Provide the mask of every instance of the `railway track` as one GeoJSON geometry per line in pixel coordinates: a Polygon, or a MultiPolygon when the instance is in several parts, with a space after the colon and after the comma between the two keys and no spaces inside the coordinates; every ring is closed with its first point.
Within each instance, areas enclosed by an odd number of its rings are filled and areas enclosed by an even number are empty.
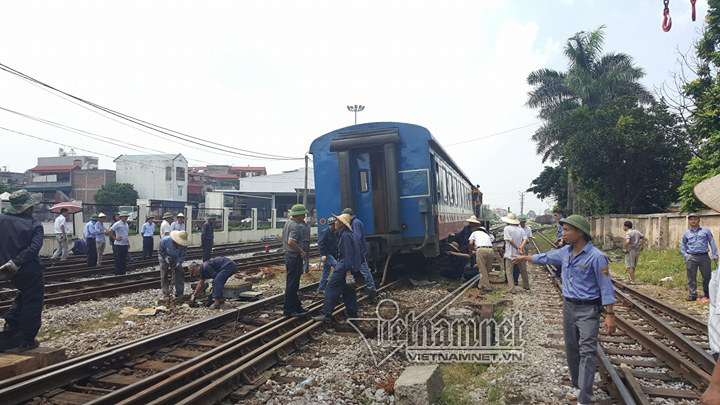
{"type": "MultiPolygon", "coordinates": [[[[714,364],[707,341],[707,327],[703,322],[692,316],[683,313],[618,281],[614,281],[616,302],[615,308],[617,331],[612,336],[607,334],[601,325],[598,348],[598,365],[604,378],[600,388],[604,389],[613,399],[612,403],[635,404],[649,404],[664,400],[681,402],[697,400],[709,383],[714,364]]],[[[561,295],[562,288],[560,280],[554,277],[552,266],[546,266],[547,280],[561,295]]],[[[561,312],[555,312],[561,317],[561,312]]]]}
{"type": "MultiPolygon", "coordinates": [[[[298,318],[282,317],[283,294],[279,294],[243,307],[141,339],[77,358],[0,382],[0,401],[4,404],[15,404],[30,401],[44,403],[135,404],[208,404],[229,396],[244,396],[261,386],[268,378],[267,370],[278,364],[284,364],[283,359],[300,345],[310,340],[313,333],[322,329],[324,324],[310,319],[322,308],[322,299],[314,299],[312,292],[318,284],[301,287],[301,300],[310,313],[298,318]]],[[[405,279],[385,285],[380,290],[387,290],[403,284],[405,279]]],[[[337,315],[344,311],[344,307],[340,304],[333,312],[337,315]]],[[[367,301],[367,296],[358,297],[359,302],[367,301]]]]}
{"type": "MultiPolygon", "coordinates": [[[[161,282],[159,269],[150,271],[138,272],[121,276],[115,276],[52,284],[46,285],[44,304],[62,305],[74,302],[118,295],[149,289],[160,288],[161,282]]],[[[238,272],[250,270],[262,266],[269,266],[283,263],[283,252],[278,252],[237,259],[234,261],[238,266],[238,272]]],[[[17,294],[17,290],[0,291],[0,314],[8,310],[17,294]]],[[[190,274],[186,270],[185,277],[186,282],[190,280],[190,274]]],[[[311,250],[311,255],[317,255],[317,250],[311,250]]]]}
{"type": "MultiPolygon", "coordinates": [[[[111,257],[107,263],[97,267],[87,267],[84,261],[68,265],[60,264],[47,268],[44,273],[45,282],[57,282],[69,280],[74,278],[91,277],[106,274],[112,274],[115,270],[111,257]]],[[[254,252],[261,250],[266,246],[270,248],[278,248],[283,245],[277,241],[270,243],[250,243],[219,245],[213,249],[213,256],[231,255],[254,252]]],[[[158,265],[157,255],[150,259],[136,259],[128,262],[127,269],[132,270],[158,265]]],[[[188,249],[187,260],[202,259],[202,251],[198,246],[188,249]]],[[[8,281],[0,282],[0,289],[5,288],[12,288],[12,284],[8,281]]]]}

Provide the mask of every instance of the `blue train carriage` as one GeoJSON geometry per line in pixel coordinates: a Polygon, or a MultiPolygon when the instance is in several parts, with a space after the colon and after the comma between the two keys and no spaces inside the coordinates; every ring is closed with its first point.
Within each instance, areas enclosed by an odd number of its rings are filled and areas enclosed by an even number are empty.
{"type": "Polygon", "coordinates": [[[368,243],[368,260],[379,263],[395,254],[420,253],[426,257],[439,256],[442,242],[450,235],[463,229],[466,218],[473,214],[473,186],[469,179],[454,162],[426,128],[406,123],[367,123],[335,130],[314,140],[310,148],[313,159],[318,219],[321,233],[325,230],[327,218],[332,214],[340,214],[343,208],[350,207],[363,222],[368,243]]]}

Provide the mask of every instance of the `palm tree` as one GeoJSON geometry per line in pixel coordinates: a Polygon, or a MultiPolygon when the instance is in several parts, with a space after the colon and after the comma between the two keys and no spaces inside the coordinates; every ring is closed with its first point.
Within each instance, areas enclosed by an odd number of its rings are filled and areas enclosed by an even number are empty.
{"type": "MultiPolygon", "coordinates": [[[[644,70],[633,65],[632,57],[623,53],[615,53],[601,54],[604,40],[604,25],[589,32],[578,32],[568,39],[564,52],[568,60],[568,72],[561,72],[551,69],[540,69],[530,73],[526,81],[535,88],[528,93],[527,105],[532,108],[539,108],[539,117],[544,121],[542,126],[536,131],[532,138],[537,144],[537,152],[543,156],[543,162],[549,160],[563,164],[561,147],[571,134],[562,130],[559,124],[565,114],[579,107],[593,109],[616,97],[633,96],[641,103],[645,104],[653,102],[653,96],[637,81],[644,76],[644,70]]],[[[573,176],[568,168],[568,194],[573,192],[573,176]]],[[[572,211],[572,197],[568,195],[568,208],[572,211]]]]}

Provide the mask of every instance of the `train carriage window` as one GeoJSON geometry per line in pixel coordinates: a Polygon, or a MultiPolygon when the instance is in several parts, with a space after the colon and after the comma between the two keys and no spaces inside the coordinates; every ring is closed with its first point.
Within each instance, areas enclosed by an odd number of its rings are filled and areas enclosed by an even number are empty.
{"type": "Polygon", "coordinates": [[[440,168],[438,163],[436,160],[435,165],[435,188],[437,196],[436,197],[436,202],[439,203],[442,201],[442,197],[440,181],[440,168]]]}
{"type": "Polygon", "coordinates": [[[358,183],[359,187],[359,192],[364,193],[368,192],[369,188],[368,183],[368,174],[367,170],[360,170],[359,173],[359,181],[358,183]]]}

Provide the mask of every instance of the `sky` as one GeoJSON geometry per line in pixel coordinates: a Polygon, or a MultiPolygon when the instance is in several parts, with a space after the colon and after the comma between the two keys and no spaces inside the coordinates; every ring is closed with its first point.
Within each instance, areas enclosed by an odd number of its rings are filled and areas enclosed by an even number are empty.
{"type": "MultiPolygon", "coordinates": [[[[605,25],[605,52],[627,52],[647,74],[642,81],[650,90],[668,80],[677,67],[677,50],[687,51],[699,36],[708,3],[704,0],[697,1],[697,22],[691,22],[689,0],[670,3],[673,26],[669,33],[662,32],[662,2],[658,0],[587,0],[357,1],[284,1],[262,0],[224,1],[8,1],[0,3],[0,62],[63,91],[132,116],[209,141],[264,153],[302,158],[314,138],[354,123],[346,105],[366,105],[357,122],[396,121],[426,126],[474,183],[479,184],[487,204],[520,212],[520,195],[544,167],[530,138],[539,125],[537,111],[527,107],[527,74],[539,68],[567,69],[562,49],[569,36],[605,25]]],[[[100,168],[114,169],[113,156],[141,153],[134,149],[184,154],[192,165],[219,164],[266,166],[270,174],[302,167],[302,160],[258,160],[216,151],[208,151],[163,135],[142,132],[102,116],[0,70],[0,107],[86,131],[105,141],[69,132],[0,110],[0,167],[22,172],[36,165],[37,156],[55,156],[60,146],[100,157],[100,168]]],[[[553,204],[526,193],[524,209],[540,212],[553,204]]]]}

